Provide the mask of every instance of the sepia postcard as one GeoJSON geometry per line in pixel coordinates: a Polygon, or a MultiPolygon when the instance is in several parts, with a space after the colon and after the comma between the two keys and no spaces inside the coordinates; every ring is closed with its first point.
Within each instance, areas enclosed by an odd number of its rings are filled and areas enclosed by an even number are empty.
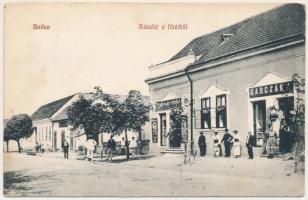
{"type": "Polygon", "coordinates": [[[8,197],[303,197],[305,193],[305,16],[306,4],[298,2],[238,3],[226,2],[222,3],[198,2],[193,3],[91,2],[60,2],[21,3],[7,2],[3,4],[3,132],[3,196],[8,197]]]}

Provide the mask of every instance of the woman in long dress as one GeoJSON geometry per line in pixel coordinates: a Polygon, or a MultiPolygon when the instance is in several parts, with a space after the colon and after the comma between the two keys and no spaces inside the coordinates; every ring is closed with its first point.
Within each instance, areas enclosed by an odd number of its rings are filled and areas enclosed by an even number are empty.
{"type": "Polygon", "coordinates": [[[220,149],[220,142],[221,140],[219,134],[218,136],[218,132],[216,129],[214,132],[214,136],[212,137],[213,145],[213,153],[214,157],[219,157],[221,152],[220,149]]]}
{"type": "Polygon", "coordinates": [[[234,132],[234,136],[233,151],[233,155],[236,159],[237,158],[241,156],[241,150],[240,137],[237,130],[232,131],[234,132]]]}
{"type": "Polygon", "coordinates": [[[267,143],[267,148],[268,158],[273,158],[273,157],[278,151],[277,137],[277,133],[274,131],[272,126],[271,125],[268,135],[269,137],[267,143]]]}

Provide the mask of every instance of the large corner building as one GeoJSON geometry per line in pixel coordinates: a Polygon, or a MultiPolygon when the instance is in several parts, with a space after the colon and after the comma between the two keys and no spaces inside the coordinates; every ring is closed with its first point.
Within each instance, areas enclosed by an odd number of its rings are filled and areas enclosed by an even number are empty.
{"type": "MultiPolygon", "coordinates": [[[[247,131],[252,131],[257,139],[256,146],[261,146],[263,142],[263,136],[267,129],[268,109],[273,106],[282,110],[287,121],[290,111],[296,107],[295,91],[291,81],[294,74],[298,74],[304,78],[305,74],[305,10],[303,5],[297,4],[286,4],[276,8],[252,17],[217,31],[194,39],[169,60],[157,65],[149,67],[150,74],[146,81],[149,87],[151,102],[155,107],[150,114],[152,129],[152,143],[156,143],[158,147],[163,148],[166,144],[164,134],[170,129],[170,111],[174,108],[181,108],[185,111],[182,114],[187,123],[183,123],[182,131],[188,132],[189,139],[194,141],[197,148],[197,142],[200,132],[205,133],[207,142],[208,152],[212,152],[212,142],[213,130],[217,129],[221,136],[226,128],[232,130],[237,129],[241,137],[241,143],[244,148],[247,131]]],[[[173,146],[183,149],[183,144],[179,143],[173,146]]]]}

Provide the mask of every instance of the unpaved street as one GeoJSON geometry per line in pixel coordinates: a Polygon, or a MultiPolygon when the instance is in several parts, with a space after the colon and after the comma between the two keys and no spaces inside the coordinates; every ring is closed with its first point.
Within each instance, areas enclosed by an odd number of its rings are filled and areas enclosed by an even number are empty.
{"type": "Polygon", "coordinates": [[[158,156],[144,160],[139,160],[117,163],[95,162],[90,162],[83,160],[76,160],[72,159],[68,160],[57,158],[30,156],[24,154],[11,153],[5,154],[4,169],[4,191],[6,196],[299,196],[303,195],[304,187],[304,176],[292,174],[292,169],[293,161],[285,161],[279,158],[271,160],[264,158],[257,158],[253,160],[247,160],[246,158],[234,159],[228,159],[224,158],[216,159],[210,157],[200,158],[187,165],[183,165],[182,155],[168,155],[158,156]]]}

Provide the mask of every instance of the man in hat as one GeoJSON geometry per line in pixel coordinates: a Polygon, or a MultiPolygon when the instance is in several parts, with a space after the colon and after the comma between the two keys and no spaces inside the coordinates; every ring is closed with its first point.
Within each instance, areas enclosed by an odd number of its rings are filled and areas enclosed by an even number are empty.
{"type": "Polygon", "coordinates": [[[113,136],[111,133],[110,138],[107,143],[107,159],[105,160],[110,160],[108,159],[112,160],[113,156],[113,154],[114,150],[115,152],[116,144],[113,138],[113,136]]]}
{"type": "Polygon", "coordinates": [[[229,131],[226,127],[225,131],[225,135],[224,133],[222,140],[221,139],[221,143],[224,142],[225,152],[225,157],[230,157],[231,153],[231,148],[233,137],[229,132],[229,131]]]}
{"type": "Polygon", "coordinates": [[[218,132],[216,129],[214,132],[214,135],[212,139],[213,143],[214,158],[215,157],[221,156],[219,155],[221,154],[220,147],[220,138],[218,134],[218,132]]]}
{"type": "Polygon", "coordinates": [[[249,159],[253,159],[253,146],[255,143],[255,138],[251,131],[249,131],[246,139],[246,146],[248,151],[249,159]]]}
{"type": "Polygon", "coordinates": [[[201,130],[200,135],[198,140],[198,144],[200,149],[200,156],[205,156],[206,152],[206,143],[205,136],[204,136],[202,131],[201,130]]]}

